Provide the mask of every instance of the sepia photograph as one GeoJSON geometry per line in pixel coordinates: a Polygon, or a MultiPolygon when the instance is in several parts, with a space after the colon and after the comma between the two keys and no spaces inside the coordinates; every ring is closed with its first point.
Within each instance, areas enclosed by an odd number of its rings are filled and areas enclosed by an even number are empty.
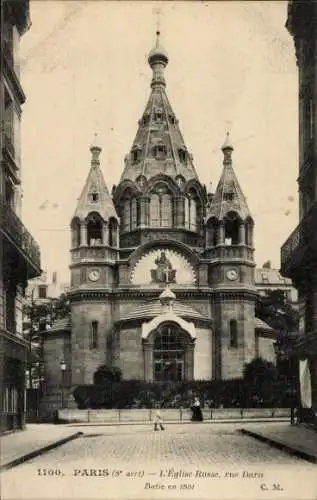
{"type": "Polygon", "coordinates": [[[207,1],[95,0],[1,0],[0,328],[0,497],[4,500],[317,500],[317,0],[211,0],[207,1]]]}

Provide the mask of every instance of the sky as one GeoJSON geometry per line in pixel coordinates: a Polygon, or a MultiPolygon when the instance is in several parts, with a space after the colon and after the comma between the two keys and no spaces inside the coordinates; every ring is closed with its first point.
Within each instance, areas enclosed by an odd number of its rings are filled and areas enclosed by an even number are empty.
{"type": "Polygon", "coordinates": [[[167,93],[177,118],[187,146],[194,158],[194,163],[201,182],[215,191],[222,169],[222,145],[228,130],[235,149],[233,155],[234,168],[255,222],[255,256],[258,267],[270,259],[274,267],[280,267],[280,247],[297,224],[298,216],[297,174],[298,170],[298,80],[293,41],[286,29],[287,1],[157,2],[153,1],[117,2],[100,0],[76,1],[30,0],[31,28],[22,38],[20,47],[21,81],[28,100],[23,106],[22,133],[23,222],[41,246],[42,269],[49,272],[57,271],[61,280],[69,281],[70,222],[90,167],[90,146],[96,133],[101,149],[101,167],[109,188],[118,183],[124,164],[124,156],[130,151],[138,123],[150,93],[151,70],[146,58],[155,42],[155,33],[159,17],[162,44],[169,54],[169,63],[166,69],[167,93]]]}

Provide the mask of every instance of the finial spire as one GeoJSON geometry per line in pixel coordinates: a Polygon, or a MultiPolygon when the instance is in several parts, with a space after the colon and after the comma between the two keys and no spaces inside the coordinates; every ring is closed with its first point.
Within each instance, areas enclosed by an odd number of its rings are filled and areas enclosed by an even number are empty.
{"type": "Polygon", "coordinates": [[[99,156],[102,150],[97,144],[97,141],[98,135],[95,131],[94,136],[94,138],[90,148],[90,150],[92,154],[91,162],[91,166],[101,165],[100,164],[99,156]]]}
{"type": "Polygon", "coordinates": [[[161,13],[160,9],[155,9],[154,11],[157,15],[156,43],[154,47],[149,54],[148,58],[148,62],[151,67],[153,71],[153,76],[151,86],[155,86],[160,85],[165,86],[164,69],[168,63],[168,57],[167,53],[160,43],[160,17],[161,13]]]}
{"type": "Polygon", "coordinates": [[[227,132],[226,137],[225,143],[223,145],[221,149],[222,149],[224,156],[224,160],[223,165],[230,164],[232,163],[231,155],[232,157],[232,152],[234,149],[231,142],[229,132],[227,132]]]}

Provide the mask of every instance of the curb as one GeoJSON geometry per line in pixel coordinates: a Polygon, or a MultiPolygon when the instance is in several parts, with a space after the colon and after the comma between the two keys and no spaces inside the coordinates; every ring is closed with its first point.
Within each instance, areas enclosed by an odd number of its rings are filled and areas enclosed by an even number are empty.
{"type": "Polygon", "coordinates": [[[28,453],[9,462],[0,466],[0,472],[10,469],[19,465],[50,450],[60,446],[68,442],[78,438],[84,434],[81,432],[77,432],[65,438],[59,440],[48,445],[28,453]]]}
{"type": "Polygon", "coordinates": [[[296,448],[295,447],[277,439],[273,439],[258,433],[245,429],[238,429],[238,432],[249,436],[266,443],[270,445],[287,453],[305,460],[310,462],[317,465],[317,456],[310,453],[302,449],[296,448]]]}
{"type": "MultiPolygon", "coordinates": [[[[164,423],[169,425],[192,424],[190,425],[207,424],[225,424],[260,423],[288,423],[290,418],[281,418],[275,420],[271,419],[263,420],[248,419],[226,420],[205,420],[201,422],[193,422],[189,420],[179,421],[172,421],[164,420],[164,423]]],[[[107,426],[134,426],[138,425],[141,426],[152,425],[154,424],[154,420],[152,421],[146,421],[108,422],[69,422],[62,424],[71,427],[92,427],[96,426],[100,427],[107,426]]]]}

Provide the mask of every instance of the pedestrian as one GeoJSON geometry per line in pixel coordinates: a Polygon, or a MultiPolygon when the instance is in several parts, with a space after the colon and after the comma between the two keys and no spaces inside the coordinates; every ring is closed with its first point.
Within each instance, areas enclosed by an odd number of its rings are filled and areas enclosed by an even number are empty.
{"type": "Polygon", "coordinates": [[[197,396],[194,398],[194,402],[191,408],[192,410],[192,416],[191,420],[194,421],[203,421],[203,416],[202,414],[200,402],[198,397],[197,396]]]}
{"type": "Polygon", "coordinates": [[[158,431],[159,429],[163,431],[165,428],[163,424],[163,420],[161,416],[160,409],[160,408],[161,407],[157,406],[154,419],[154,431],[158,431]]]}

